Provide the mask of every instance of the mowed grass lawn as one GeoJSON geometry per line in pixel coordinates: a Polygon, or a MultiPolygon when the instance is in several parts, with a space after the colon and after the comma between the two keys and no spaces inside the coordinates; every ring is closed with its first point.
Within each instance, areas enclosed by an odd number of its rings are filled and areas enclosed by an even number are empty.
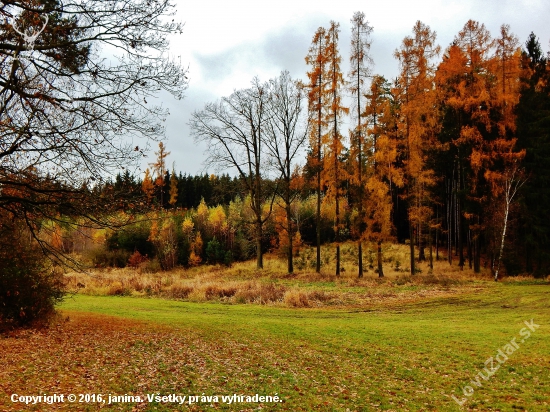
{"type": "Polygon", "coordinates": [[[455,410],[506,411],[550,411],[550,287],[548,283],[486,283],[468,292],[352,308],[288,308],[266,305],[183,302],[149,298],[74,295],[61,304],[62,319],[47,330],[15,332],[0,339],[0,410],[160,410],[206,411],[210,410],[353,411],[451,411],[455,410]],[[44,404],[30,405],[10,402],[11,395],[102,394],[106,402],[44,404]],[[278,395],[283,402],[223,403],[220,395],[278,395]],[[148,402],[145,394],[198,396],[195,403],[148,402]],[[145,401],[108,403],[108,395],[141,396],[145,401]],[[484,370],[491,356],[496,370],[490,378],[484,370]],[[531,330],[523,323],[532,319],[531,330]]]}

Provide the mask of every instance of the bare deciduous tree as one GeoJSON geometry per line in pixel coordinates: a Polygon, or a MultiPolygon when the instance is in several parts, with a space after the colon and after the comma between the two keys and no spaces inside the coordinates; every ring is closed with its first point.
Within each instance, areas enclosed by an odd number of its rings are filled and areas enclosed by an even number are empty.
{"type": "Polygon", "coordinates": [[[293,237],[295,233],[292,223],[292,213],[291,206],[296,194],[291,185],[293,166],[297,156],[306,143],[308,136],[307,119],[304,119],[302,103],[303,97],[302,91],[296,82],[292,80],[288,72],[284,70],[279,77],[269,82],[269,95],[267,108],[268,118],[266,123],[265,146],[275,171],[279,174],[279,182],[278,187],[280,195],[283,201],[286,214],[286,230],[288,238],[288,273],[293,273],[293,237]]]}
{"type": "Polygon", "coordinates": [[[263,227],[269,216],[263,213],[263,204],[268,196],[273,194],[266,194],[262,181],[264,147],[264,131],[267,118],[268,93],[267,86],[255,78],[250,88],[236,91],[228,97],[223,98],[217,102],[206,104],[205,109],[193,113],[190,123],[192,134],[195,139],[206,143],[208,156],[206,162],[222,169],[227,167],[235,169],[245,186],[247,192],[250,196],[254,219],[257,259],[257,265],[259,269],[263,268],[263,256],[262,249],[263,227]]]}

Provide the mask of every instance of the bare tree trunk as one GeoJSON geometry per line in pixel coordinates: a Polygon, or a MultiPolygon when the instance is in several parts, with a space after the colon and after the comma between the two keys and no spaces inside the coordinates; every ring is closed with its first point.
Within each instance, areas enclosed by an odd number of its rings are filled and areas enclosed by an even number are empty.
{"type": "Polygon", "coordinates": [[[377,244],[377,250],[378,276],[380,277],[384,277],[383,269],[382,250],[382,241],[378,241],[377,244]]]}
{"type": "MultiPolygon", "coordinates": [[[[458,242],[458,246],[459,266],[461,271],[463,270],[465,262],[464,255],[464,250],[463,239],[464,235],[463,226],[462,210],[461,209],[462,203],[457,199],[457,220],[458,242]]],[[[460,190],[464,185],[462,173],[462,166],[460,163],[458,173],[458,180],[457,189],[460,190]]]]}
{"type": "Polygon", "coordinates": [[[418,234],[419,254],[418,260],[419,262],[427,260],[426,259],[425,254],[425,237],[422,231],[422,225],[420,222],[418,225],[418,234]]]}
{"type": "MultiPolygon", "coordinates": [[[[479,232],[474,238],[474,272],[476,273],[480,273],[481,271],[480,253],[481,253],[480,249],[479,232]]],[[[479,222],[479,217],[478,220],[479,222]]]]}
{"type": "Polygon", "coordinates": [[[288,244],[288,273],[291,274],[293,273],[293,238],[291,209],[290,205],[290,201],[291,200],[287,199],[286,207],[287,221],[288,244]]]}
{"type": "Polygon", "coordinates": [[[498,261],[496,270],[494,274],[494,280],[498,281],[499,272],[500,270],[503,253],[505,239],[507,228],[508,217],[509,215],[510,205],[518,189],[523,185],[525,181],[520,179],[516,179],[516,175],[517,169],[513,169],[511,174],[505,182],[505,189],[504,193],[505,197],[503,230],[502,231],[498,261]]]}
{"type": "Polygon", "coordinates": [[[499,272],[500,270],[503,253],[505,238],[507,227],[507,223],[509,211],[509,203],[507,202],[506,201],[504,219],[504,223],[501,238],[500,247],[497,266],[494,279],[496,281],[498,281],[499,272]]]}
{"type": "Polygon", "coordinates": [[[321,97],[319,97],[319,110],[318,114],[319,118],[318,134],[317,149],[317,194],[316,229],[316,239],[317,243],[316,248],[316,272],[320,274],[321,268],[321,159],[322,161],[321,152],[321,114],[322,116],[321,107],[321,97]]]}
{"type": "Polygon", "coordinates": [[[317,201],[316,224],[316,272],[320,274],[321,268],[321,204],[320,175],[320,171],[318,172],[317,201]]]}
{"type": "Polygon", "coordinates": [[[429,243],[429,272],[432,273],[433,271],[433,254],[432,235],[432,230],[430,227],[429,231],[429,235],[428,239],[429,243]]]}
{"type": "Polygon", "coordinates": [[[358,262],[359,268],[358,273],[358,277],[361,278],[363,277],[363,260],[362,243],[360,239],[358,242],[358,262]]]}
{"type": "Polygon", "coordinates": [[[256,237],[257,237],[256,241],[257,263],[257,269],[263,269],[263,262],[262,243],[262,239],[263,233],[262,226],[261,217],[260,217],[256,224],[257,225],[256,230],[256,237]]]}
{"type": "Polygon", "coordinates": [[[469,265],[469,269],[472,269],[472,258],[473,260],[472,251],[472,246],[471,231],[469,228],[467,232],[468,233],[467,244],[467,252],[469,265]]]}
{"type": "Polygon", "coordinates": [[[411,275],[415,275],[415,262],[414,241],[414,229],[413,224],[409,223],[410,237],[410,271],[411,275]]]}
{"type": "Polygon", "coordinates": [[[452,265],[452,238],[453,240],[452,231],[452,211],[454,210],[453,205],[453,197],[452,180],[448,188],[447,215],[447,258],[450,265],[452,265]]]}
{"type": "Polygon", "coordinates": [[[262,246],[263,228],[262,213],[261,190],[261,181],[260,168],[259,153],[255,156],[259,159],[255,161],[255,197],[254,206],[256,215],[257,223],[257,239],[256,243],[257,251],[257,269],[263,269],[263,255],[262,246]]]}
{"type": "Polygon", "coordinates": [[[436,257],[436,261],[439,261],[439,227],[440,229],[439,222],[439,205],[436,209],[436,224],[438,224],[438,226],[436,226],[435,233],[435,241],[436,257]]]}
{"type": "Polygon", "coordinates": [[[335,271],[336,276],[340,276],[340,263],[341,265],[340,256],[340,223],[339,202],[339,198],[337,193],[336,196],[336,238],[335,236],[336,244],[336,273],[335,271]]]}

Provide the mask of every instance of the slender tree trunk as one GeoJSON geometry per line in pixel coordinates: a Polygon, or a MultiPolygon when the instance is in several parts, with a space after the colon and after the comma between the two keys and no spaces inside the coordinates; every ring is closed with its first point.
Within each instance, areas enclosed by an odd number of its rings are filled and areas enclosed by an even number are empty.
{"type": "Polygon", "coordinates": [[[262,242],[263,230],[262,228],[261,215],[256,224],[257,226],[256,230],[256,234],[257,240],[256,238],[257,259],[257,269],[263,269],[263,263],[262,242]]]}
{"type": "MultiPolygon", "coordinates": [[[[357,58],[357,65],[356,69],[357,73],[357,108],[358,130],[358,172],[359,196],[359,230],[358,253],[358,277],[363,278],[363,270],[362,241],[364,220],[363,211],[363,183],[362,152],[362,146],[361,113],[361,104],[360,97],[361,99],[360,83],[360,60],[357,58]]],[[[376,125],[376,116],[374,122],[376,125]]],[[[375,166],[375,172],[376,170],[376,164],[375,166]]]]}
{"type": "MultiPolygon", "coordinates": [[[[476,273],[480,273],[481,269],[480,260],[481,251],[480,250],[480,245],[479,232],[474,235],[474,272],[476,273]]],[[[479,216],[478,218],[478,225],[479,223],[479,216]]]]}
{"type": "Polygon", "coordinates": [[[462,271],[465,263],[463,245],[463,233],[462,228],[463,224],[462,222],[462,218],[459,213],[458,220],[458,243],[459,265],[461,271],[462,271]]]}
{"type": "Polygon", "coordinates": [[[518,186],[522,185],[518,182],[515,188],[513,179],[512,178],[506,182],[505,198],[505,202],[504,219],[499,251],[498,261],[494,279],[497,282],[500,270],[503,253],[507,228],[507,224],[508,220],[510,205],[518,186]]]}
{"type": "Polygon", "coordinates": [[[439,227],[440,229],[439,222],[439,207],[440,206],[436,207],[436,222],[438,225],[435,229],[435,241],[436,257],[436,261],[439,261],[439,227]]]}
{"type": "MultiPolygon", "coordinates": [[[[463,242],[464,232],[463,228],[462,207],[462,203],[457,198],[457,220],[458,242],[458,246],[459,266],[461,271],[463,270],[465,262],[464,255],[464,247],[463,242]]],[[[460,190],[463,184],[462,173],[462,166],[460,163],[458,174],[458,180],[457,189],[460,190]]]]}
{"type": "Polygon", "coordinates": [[[432,236],[432,232],[431,227],[428,232],[429,234],[428,238],[429,246],[429,272],[432,273],[433,271],[433,253],[432,236]]]}
{"type": "Polygon", "coordinates": [[[362,243],[360,239],[358,242],[358,266],[359,264],[358,277],[361,278],[362,278],[364,273],[363,272],[363,258],[362,243]]]}
{"type": "Polygon", "coordinates": [[[469,265],[469,269],[472,269],[472,258],[473,260],[472,251],[472,246],[471,231],[469,228],[467,232],[468,233],[467,242],[467,252],[469,265]]]}
{"type": "Polygon", "coordinates": [[[418,226],[419,254],[418,260],[419,262],[427,260],[426,259],[425,254],[425,237],[422,232],[422,225],[420,222],[418,226]]]}
{"type": "Polygon", "coordinates": [[[380,239],[377,243],[377,250],[378,276],[380,277],[384,277],[383,268],[383,263],[382,246],[382,242],[380,239]]]}
{"type": "Polygon", "coordinates": [[[336,276],[340,276],[340,270],[341,272],[340,263],[341,252],[340,249],[340,245],[341,244],[337,243],[336,248],[336,276]]]}
{"type": "MultiPolygon", "coordinates": [[[[340,263],[341,265],[340,258],[340,220],[339,205],[339,201],[338,192],[336,195],[336,234],[335,238],[336,242],[336,273],[335,271],[336,276],[340,276],[340,263]]],[[[338,187],[336,190],[338,191],[338,187]]]]}
{"type": "Polygon", "coordinates": [[[260,164],[259,159],[256,163],[255,188],[255,208],[257,223],[257,239],[256,243],[257,251],[257,269],[263,269],[263,253],[262,248],[263,226],[262,216],[261,193],[261,177],[259,168],[260,164]]]}
{"type": "Polygon", "coordinates": [[[414,226],[411,222],[409,225],[410,235],[410,271],[411,275],[414,275],[416,271],[415,270],[415,264],[414,237],[414,226]]]}
{"type": "Polygon", "coordinates": [[[290,200],[287,198],[286,210],[287,220],[288,245],[288,273],[291,274],[293,273],[293,238],[291,210],[290,204],[290,200]]]}
{"type": "Polygon", "coordinates": [[[447,219],[447,258],[450,265],[452,265],[452,238],[453,240],[452,232],[453,234],[452,227],[452,211],[454,210],[453,205],[453,197],[452,180],[448,185],[447,209],[446,211],[447,219]]]}
{"type": "MultiPolygon", "coordinates": [[[[336,238],[336,276],[340,276],[340,267],[341,263],[340,258],[340,219],[339,196],[340,187],[339,164],[338,153],[339,155],[338,145],[339,141],[338,124],[338,115],[336,111],[334,112],[333,139],[334,144],[333,151],[334,160],[335,198],[336,238]]],[[[333,102],[336,102],[336,89],[333,85],[333,102]]],[[[333,67],[333,80],[336,74],[334,65],[333,67]]]]}
{"type": "MultiPolygon", "coordinates": [[[[321,152],[321,135],[322,131],[321,124],[322,117],[321,102],[321,92],[319,92],[318,104],[319,104],[318,116],[317,157],[317,200],[316,223],[316,272],[320,274],[321,268],[321,159],[322,161],[321,152]]],[[[321,87],[321,79],[319,79],[319,87],[321,87]]]]}
{"type": "MultiPolygon", "coordinates": [[[[316,223],[316,272],[320,274],[321,268],[321,174],[320,169],[317,174],[317,200],[316,223]]],[[[320,160],[319,162],[319,168],[320,166],[320,160]]]]}

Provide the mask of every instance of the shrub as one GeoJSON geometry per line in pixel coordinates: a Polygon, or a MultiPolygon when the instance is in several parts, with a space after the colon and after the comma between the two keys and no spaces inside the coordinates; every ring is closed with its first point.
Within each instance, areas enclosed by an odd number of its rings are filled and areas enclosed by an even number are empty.
{"type": "Polygon", "coordinates": [[[64,295],[64,287],[61,273],[46,264],[44,254],[28,241],[22,239],[23,235],[11,230],[6,235],[4,231],[0,245],[0,324],[4,327],[15,327],[46,320],[55,313],[54,308],[56,303],[60,302],[64,295]]]}
{"type": "Polygon", "coordinates": [[[225,266],[229,267],[232,265],[233,261],[233,255],[231,251],[229,250],[225,252],[224,258],[224,262],[223,262],[225,266]]]}
{"type": "Polygon", "coordinates": [[[150,260],[147,261],[142,269],[144,273],[156,273],[161,272],[162,268],[160,263],[157,258],[150,260]]]}
{"type": "Polygon", "coordinates": [[[133,268],[137,268],[143,263],[148,261],[148,257],[143,255],[137,250],[129,257],[128,262],[128,266],[133,268]]]}
{"type": "Polygon", "coordinates": [[[218,242],[216,238],[214,238],[208,242],[206,247],[205,252],[207,258],[207,262],[211,264],[215,264],[223,261],[224,256],[224,252],[222,247],[220,243],[218,242]]]}
{"type": "Polygon", "coordinates": [[[88,254],[88,256],[94,266],[102,268],[107,267],[116,267],[121,268],[125,267],[130,257],[130,253],[124,250],[107,250],[103,247],[99,247],[91,250],[88,254]]]}
{"type": "Polygon", "coordinates": [[[121,249],[131,253],[136,250],[140,252],[140,254],[152,256],[154,252],[153,244],[149,240],[150,225],[143,223],[132,225],[112,232],[106,239],[106,245],[107,249],[112,251],[114,250],[121,249]]]}

